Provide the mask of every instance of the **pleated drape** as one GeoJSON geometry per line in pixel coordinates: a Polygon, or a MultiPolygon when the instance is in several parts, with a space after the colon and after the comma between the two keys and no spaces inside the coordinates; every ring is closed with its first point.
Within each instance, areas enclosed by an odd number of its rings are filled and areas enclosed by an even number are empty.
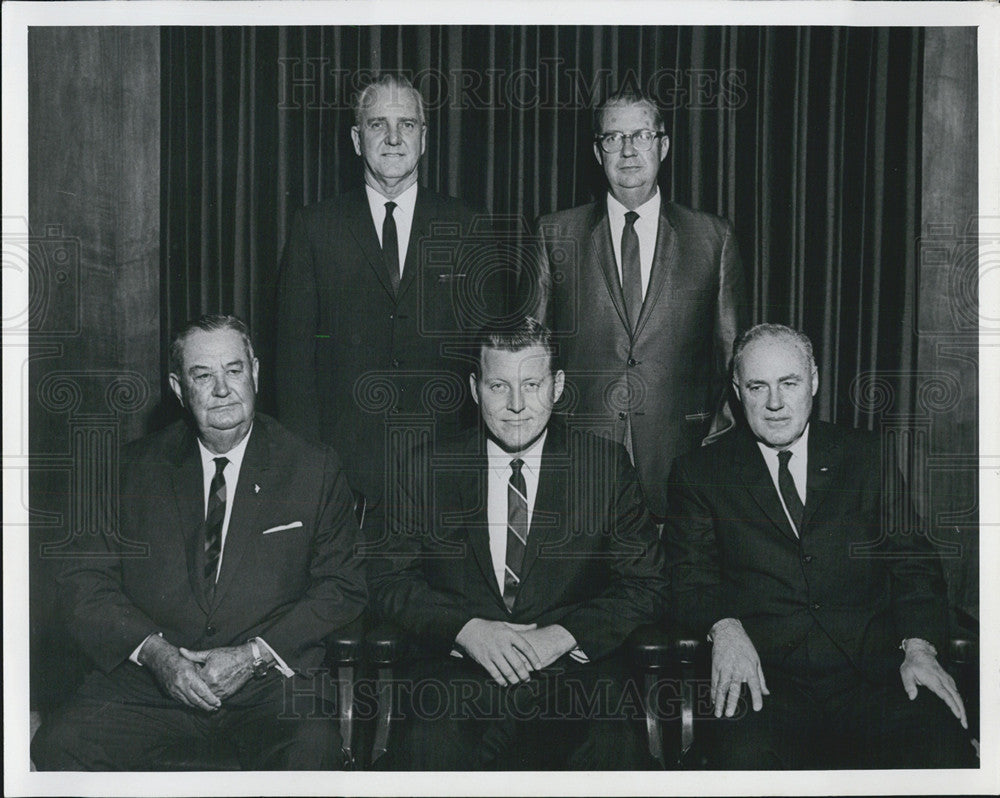
{"type": "MultiPolygon", "coordinates": [[[[163,32],[163,336],[185,319],[206,311],[233,311],[249,320],[268,366],[276,269],[293,210],[360,184],[361,167],[350,140],[350,94],[361,78],[379,70],[407,71],[427,100],[428,150],[420,168],[420,181],[490,212],[530,222],[539,215],[585,202],[601,192],[603,178],[592,153],[590,108],[605,88],[630,81],[656,94],[664,110],[672,148],[660,178],[664,194],[680,202],[731,218],[736,226],[757,321],[777,321],[803,328],[815,341],[822,379],[818,400],[819,417],[863,427],[874,426],[873,410],[852,398],[851,383],[863,372],[901,373],[914,368],[915,242],[920,215],[921,31],[917,29],[814,28],[381,26],[358,28],[166,28],[163,32]]],[[[896,395],[912,403],[913,386],[894,376],[896,395]]]]}

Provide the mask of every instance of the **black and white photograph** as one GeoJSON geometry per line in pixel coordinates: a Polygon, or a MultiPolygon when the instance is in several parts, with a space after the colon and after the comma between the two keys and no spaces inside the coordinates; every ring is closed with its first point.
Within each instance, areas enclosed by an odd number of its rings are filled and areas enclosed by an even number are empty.
{"type": "Polygon", "coordinates": [[[3,190],[4,769],[8,795],[995,794],[1000,788],[998,723],[998,471],[1000,187],[1000,6],[990,2],[500,2],[477,10],[446,2],[155,2],[6,2],[3,9],[3,190]]]}

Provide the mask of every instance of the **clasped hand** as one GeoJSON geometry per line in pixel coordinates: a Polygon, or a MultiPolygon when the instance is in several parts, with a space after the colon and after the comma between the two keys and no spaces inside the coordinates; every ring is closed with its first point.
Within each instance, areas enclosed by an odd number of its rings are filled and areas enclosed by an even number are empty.
{"type": "Polygon", "coordinates": [[[512,685],[529,680],[531,671],[545,668],[576,645],[575,639],[564,627],[557,625],[547,626],[539,629],[536,624],[519,624],[475,618],[467,622],[454,640],[471,658],[484,667],[493,679],[502,686],[512,685]]]}
{"type": "Polygon", "coordinates": [[[252,674],[251,657],[246,646],[219,648],[202,651],[192,651],[174,646],[161,637],[153,635],[145,642],[138,656],[143,665],[151,670],[155,677],[169,695],[189,707],[209,711],[217,710],[222,704],[222,700],[231,696],[245,684],[252,674]]]}
{"type": "Polygon", "coordinates": [[[763,705],[763,695],[769,695],[759,657],[751,640],[737,619],[728,618],[718,621],[711,629],[712,646],[711,692],[716,718],[721,717],[724,710],[726,717],[733,717],[742,687],[745,682],[750,691],[754,711],[760,711],[763,705]]]}

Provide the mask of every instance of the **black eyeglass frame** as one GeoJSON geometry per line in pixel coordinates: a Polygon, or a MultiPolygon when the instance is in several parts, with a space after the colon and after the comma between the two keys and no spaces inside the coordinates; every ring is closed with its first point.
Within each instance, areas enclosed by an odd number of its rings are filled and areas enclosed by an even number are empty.
{"type": "Polygon", "coordinates": [[[667,134],[663,131],[655,131],[648,129],[641,129],[628,133],[621,131],[611,131],[595,136],[594,140],[604,152],[611,154],[622,151],[623,147],[627,139],[637,151],[649,151],[652,147],[654,142],[667,134]],[[618,146],[609,150],[608,145],[616,137],[619,142],[618,146]],[[646,134],[650,134],[648,139],[641,138],[646,134]]]}

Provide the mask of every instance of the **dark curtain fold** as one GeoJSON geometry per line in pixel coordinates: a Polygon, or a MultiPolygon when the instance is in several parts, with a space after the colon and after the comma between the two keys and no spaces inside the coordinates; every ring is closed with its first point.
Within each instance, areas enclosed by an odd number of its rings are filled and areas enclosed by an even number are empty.
{"type": "MultiPolygon", "coordinates": [[[[628,80],[652,92],[663,106],[672,144],[660,181],[666,196],[729,218],[735,223],[752,295],[754,321],[781,321],[806,330],[816,345],[822,380],[817,405],[821,418],[872,428],[878,403],[860,401],[856,381],[860,374],[914,372],[915,242],[920,214],[921,31],[916,29],[822,28],[376,26],[361,28],[167,28],[163,30],[163,335],[191,316],[208,311],[234,311],[248,320],[262,349],[268,379],[276,269],[293,210],[358,185],[362,172],[349,137],[351,92],[365,75],[385,69],[408,72],[428,102],[428,152],[420,167],[422,182],[487,211],[524,220],[587,201],[601,192],[603,179],[592,154],[590,109],[601,92],[628,80]]],[[[913,403],[912,378],[893,376],[894,396],[913,403]]]]}

